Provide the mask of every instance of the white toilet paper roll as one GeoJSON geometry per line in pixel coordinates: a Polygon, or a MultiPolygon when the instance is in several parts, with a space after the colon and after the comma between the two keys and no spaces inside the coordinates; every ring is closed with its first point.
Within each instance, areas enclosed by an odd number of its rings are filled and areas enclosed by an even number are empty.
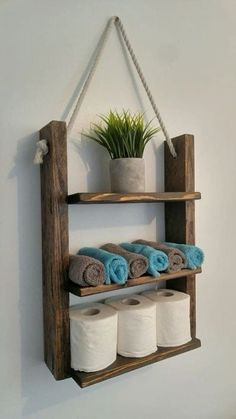
{"type": "Polygon", "coordinates": [[[116,358],[117,348],[117,331],[118,317],[117,313],[112,307],[99,303],[91,303],[90,305],[83,308],[77,305],[70,308],[70,327],[71,349],[71,366],[73,369],[87,372],[98,371],[106,367],[114,362],[116,358]]]}
{"type": "Polygon", "coordinates": [[[166,289],[160,289],[156,291],[148,291],[141,294],[156,302],[156,311],[157,319],[156,317],[157,333],[157,346],[167,347],[178,346],[186,343],[191,340],[190,327],[190,295],[174,290],[166,289]]]}
{"type": "Polygon", "coordinates": [[[126,357],[142,357],[157,351],[156,342],[156,308],[155,304],[145,297],[140,295],[134,295],[117,299],[110,298],[105,301],[105,303],[110,305],[118,311],[118,353],[126,357]]]}

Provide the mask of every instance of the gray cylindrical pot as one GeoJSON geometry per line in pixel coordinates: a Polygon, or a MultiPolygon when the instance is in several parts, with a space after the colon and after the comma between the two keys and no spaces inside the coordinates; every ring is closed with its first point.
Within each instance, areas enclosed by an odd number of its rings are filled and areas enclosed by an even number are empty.
{"type": "Polygon", "coordinates": [[[111,188],[111,192],[120,193],[126,193],[145,192],[145,163],[143,158],[118,158],[110,161],[110,168],[111,188]]]}

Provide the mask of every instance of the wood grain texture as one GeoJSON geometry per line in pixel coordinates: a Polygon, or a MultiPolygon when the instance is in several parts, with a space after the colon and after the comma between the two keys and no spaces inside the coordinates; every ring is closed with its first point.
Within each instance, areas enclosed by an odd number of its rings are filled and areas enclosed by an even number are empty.
{"type": "MultiPolygon", "coordinates": [[[[166,192],[173,191],[191,192],[195,190],[194,183],[194,136],[186,134],[172,139],[175,148],[177,153],[177,159],[173,158],[166,143],[165,144],[165,188],[166,192]]],[[[195,206],[194,201],[173,203],[167,202],[165,205],[165,219],[166,241],[180,243],[195,244],[195,206]]],[[[168,281],[167,287],[188,293],[190,297],[191,334],[193,339],[196,335],[196,303],[195,280],[195,275],[191,275],[174,281],[168,281]]]]}
{"type": "Polygon", "coordinates": [[[66,134],[66,123],[59,121],[53,121],[40,130],[40,139],[46,139],[49,147],[49,153],[44,157],[44,161],[41,167],[41,197],[42,207],[41,211],[42,221],[43,287],[44,338],[44,346],[45,362],[53,374],[56,379],[63,379],[70,376],[70,353],[69,330],[69,294],[64,287],[67,280],[66,272],[68,268],[69,259],[68,240],[68,207],[66,201],[67,193],[67,157],[66,134]]]}
{"type": "Polygon", "coordinates": [[[73,194],[68,196],[67,200],[68,204],[89,204],[120,203],[135,203],[164,202],[168,201],[172,202],[196,200],[201,198],[201,194],[198,192],[193,192],[189,191],[188,193],[184,192],[167,192],[159,193],[152,192],[144,193],[130,193],[126,194],[114,193],[106,193],[102,192],[92,193],[79,193],[73,194]]]}
{"type": "Polygon", "coordinates": [[[174,279],[188,276],[192,276],[194,274],[201,273],[201,269],[191,270],[185,269],[178,272],[172,273],[163,273],[158,277],[153,277],[148,275],[137,278],[129,279],[125,285],[113,284],[106,285],[106,284],[95,286],[97,287],[81,287],[71,281],[68,282],[66,286],[68,291],[75,295],[82,297],[111,291],[125,289],[131,287],[162,281],[166,281],[174,279]]]}
{"type": "Polygon", "coordinates": [[[199,339],[196,338],[188,343],[177,347],[165,348],[159,348],[158,351],[150,355],[140,358],[126,358],[118,355],[116,361],[112,365],[105,369],[97,372],[88,373],[77,371],[72,370],[72,378],[83,388],[95,384],[99,382],[122,374],[142,367],[180,354],[197,348],[201,346],[201,343],[199,339]]]}

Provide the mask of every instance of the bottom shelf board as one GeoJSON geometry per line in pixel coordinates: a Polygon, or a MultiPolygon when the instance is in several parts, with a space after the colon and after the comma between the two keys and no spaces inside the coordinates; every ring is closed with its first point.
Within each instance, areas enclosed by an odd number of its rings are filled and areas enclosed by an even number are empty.
{"type": "Polygon", "coordinates": [[[89,373],[72,370],[72,377],[76,382],[79,386],[83,388],[97,383],[130,371],[165,359],[197,348],[201,346],[201,342],[198,338],[194,338],[189,342],[183,345],[176,347],[172,347],[164,348],[159,347],[157,352],[142,358],[126,358],[118,355],[116,361],[107,368],[97,372],[93,372],[89,373]]]}

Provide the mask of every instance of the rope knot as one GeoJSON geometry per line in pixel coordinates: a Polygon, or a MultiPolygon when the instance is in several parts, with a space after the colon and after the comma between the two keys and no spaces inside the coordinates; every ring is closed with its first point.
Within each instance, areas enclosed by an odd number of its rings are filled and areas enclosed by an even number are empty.
{"type": "Polygon", "coordinates": [[[43,139],[44,140],[39,140],[36,144],[36,150],[34,160],[34,164],[42,164],[43,162],[43,156],[45,156],[48,152],[48,147],[47,140],[43,139]]]}

